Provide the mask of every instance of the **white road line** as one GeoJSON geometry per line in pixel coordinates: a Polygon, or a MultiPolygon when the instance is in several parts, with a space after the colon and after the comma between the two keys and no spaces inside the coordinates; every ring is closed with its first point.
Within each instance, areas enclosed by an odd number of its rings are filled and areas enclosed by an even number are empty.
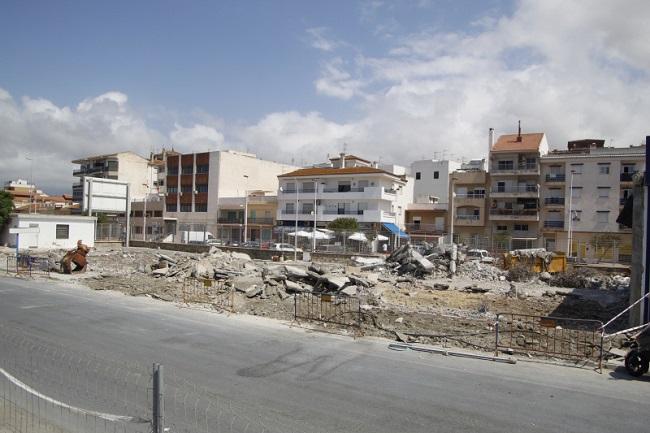
{"type": "Polygon", "coordinates": [[[0,367],[0,374],[4,375],[11,383],[27,392],[56,406],[67,409],[78,414],[94,416],[105,420],[114,422],[118,421],[125,422],[144,423],[149,421],[137,417],[117,415],[99,412],[76,407],[67,404],[54,399],[35,390],[18,379],[0,367]]]}

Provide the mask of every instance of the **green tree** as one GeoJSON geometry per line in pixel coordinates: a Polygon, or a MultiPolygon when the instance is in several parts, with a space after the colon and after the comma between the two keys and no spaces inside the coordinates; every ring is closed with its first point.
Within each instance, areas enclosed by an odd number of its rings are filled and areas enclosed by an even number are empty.
{"type": "Polygon", "coordinates": [[[98,213],[97,215],[96,213],[97,219],[97,224],[103,224],[108,222],[108,216],[104,213],[98,213]]]}
{"type": "Polygon", "coordinates": [[[0,191],[0,229],[7,223],[9,219],[9,215],[13,209],[13,201],[11,196],[8,192],[4,191],[0,191]]]}
{"type": "Polygon", "coordinates": [[[328,224],[328,228],[332,230],[339,231],[357,231],[359,226],[357,220],[354,218],[337,218],[328,224]]]}

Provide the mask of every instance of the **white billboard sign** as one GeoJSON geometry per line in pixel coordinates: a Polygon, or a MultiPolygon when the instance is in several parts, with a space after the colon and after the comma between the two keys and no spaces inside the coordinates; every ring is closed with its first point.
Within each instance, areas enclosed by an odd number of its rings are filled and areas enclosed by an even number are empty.
{"type": "Polygon", "coordinates": [[[128,182],[123,182],[109,179],[86,177],[83,178],[83,200],[82,209],[84,213],[101,212],[116,212],[123,213],[127,212],[128,206],[128,182]]]}

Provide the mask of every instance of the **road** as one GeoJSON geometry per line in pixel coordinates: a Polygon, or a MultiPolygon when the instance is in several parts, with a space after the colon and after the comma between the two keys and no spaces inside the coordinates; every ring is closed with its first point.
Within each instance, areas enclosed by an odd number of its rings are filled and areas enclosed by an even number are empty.
{"type": "Polygon", "coordinates": [[[138,387],[145,389],[140,395],[97,385],[113,379],[134,382],[129,369],[148,368],[154,361],[164,364],[167,387],[165,397],[169,423],[177,425],[176,431],[217,431],[210,426],[201,426],[200,414],[184,422],[176,409],[181,405],[198,408],[197,412],[218,410],[223,431],[239,431],[242,419],[248,419],[240,431],[321,432],[581,432],[646,431],[650,407],[648,379],[630,380],[620,369],[599,374],[591,370],[528,362],[513,365],[419,353],[390,351],[386,340],[360,339],[306,331],[265,319],[198,311],[147,298],[135,298],[112,292],[97,292],[65,284],[0,277],[0,337],[9,338],[12,344],[29,348],[29,359],[3,360],[29,383],[49,395],[76,398],[75,404],[109,412],[120,410],[120,405],[111,403],[123,398],[125,410],[140,410],[138,404],[146,405],[146,380],[138,377],[138,387]],[[104,368],[102,362],[109,362],[127,366],[123,371],[104,368]],[[231,415],[240,417],[227,429],[222,426],[231,415]],[[204,398],[215,401],[207,407],[204,398]],[[87,387],[80,395],[77,387],[87,387]],[[46,379],[57,375],[61,380],[46,379]],[[47,355],[57,359],[47,362],[47,355]]]}

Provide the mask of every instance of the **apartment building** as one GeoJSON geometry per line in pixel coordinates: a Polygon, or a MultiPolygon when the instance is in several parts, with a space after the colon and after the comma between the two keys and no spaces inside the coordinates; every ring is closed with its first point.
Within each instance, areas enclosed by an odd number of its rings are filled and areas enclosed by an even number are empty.
{"type": "Polygon", "coordinates": [[[501,135],[494,144],[490,143],[489,167],[490,180],[489,201],[489,234],[496,248],[507,249],[533,248],[541,246],[539,229],[540,214],[539,197],[540,158],[548,153],[548,143],[544,133],[530,133],[522,134],[520,126],[518,134],[501,135]]]}
{"type": "Polygon", "coordinates": [[[631,194],[633,173],[645,170],[645,145],[624,148],[604,147],[604,140],[586,139],[568,142],[567,150],[555,150],[541,158],[541,187],[542,209],[540,223],[543,241],[541,245],[550,250],[568,251],[570,242],[572,255],[584,259],[624,261],[630,260],[632,236],[630,230],[617,225],[616,219],[625,200],[631,194]]]}
{"type": "Polygon", "coordinates": [[[164,215],[165,235],[174,234],[179,231],[210,232],[213,236],[228,241],[259,240],[270,239],[274,221],[276,199],[274,195],[278,188],[278,176],[297,169],[297,167],[257,158],[255,154],[228,150],[199,153],[181,154],[169,152],[154,158],[165,162],[159,170],[158,183],[165,198],[164,215]]]}
{"type": "MultiPolygon", "coordinates": [[[[87,177],[111,179],[128,182],[131,198],[136,199],[143,199],[146,195],[157,192],[154,183],[157,176],[157,169],[155,165],[151,164],[150,160],[130,151],[87,157],[71,161],[81,166],[73,171],[73,176],[80,178],[87,177]]],[[[73,200],[79,203],[83,202],[83,183],[81,179],[72,185],[73,200]]]]}
{"type": "Polygon", "coordinates": [[[14,207],[14,212],[19,213],[49,213],[68,214],[76,207],[73,203],[71,195],[48,195],[34,185],[23,179],[18,179],[5,182],[3,190],[11,196],[14,207]]]}
{"type": "Polygon", "coordinates": [[[461,163],[447,160],[426,159],[413,162],[410,167],[410,173],[413,184],[413,201],[407,205],[405,219],[405,231],[415,240],[433,241],[443,235],[448,224],[449,182],[449,173],[461,167],[461,163]]]}
{"type": "Polygon", "coordinates": [[[317,167],[300,169],[279,176],[277,225],[291,227],[297,222],[300,227],[323,227],[333,220],[343,217],[355,218],[363,229],[380,229],[385,228],[394,233],[399,231],[398,227],[403,227],[406,208],[412,197],[412,181],[409,185],[406,175],[398,175],[380,168],[371,162],[353,155],[342,154],[338,157],[331,158],[329,164],[321,164],[317,167]]]}
{"type": "Polygon", "coordinates": [[[450,200],[449,209],[450,216],[453,215],[453,230],[455,242],[464,244],[476,248],[489,248],[486,235],[488,220],[486,203],[487,199],[488,177],[485,167],[484,160],[482,164],[463,165],[461,169],[450,173],[450,190],[449,195],[452,199],[450,200]]]}

